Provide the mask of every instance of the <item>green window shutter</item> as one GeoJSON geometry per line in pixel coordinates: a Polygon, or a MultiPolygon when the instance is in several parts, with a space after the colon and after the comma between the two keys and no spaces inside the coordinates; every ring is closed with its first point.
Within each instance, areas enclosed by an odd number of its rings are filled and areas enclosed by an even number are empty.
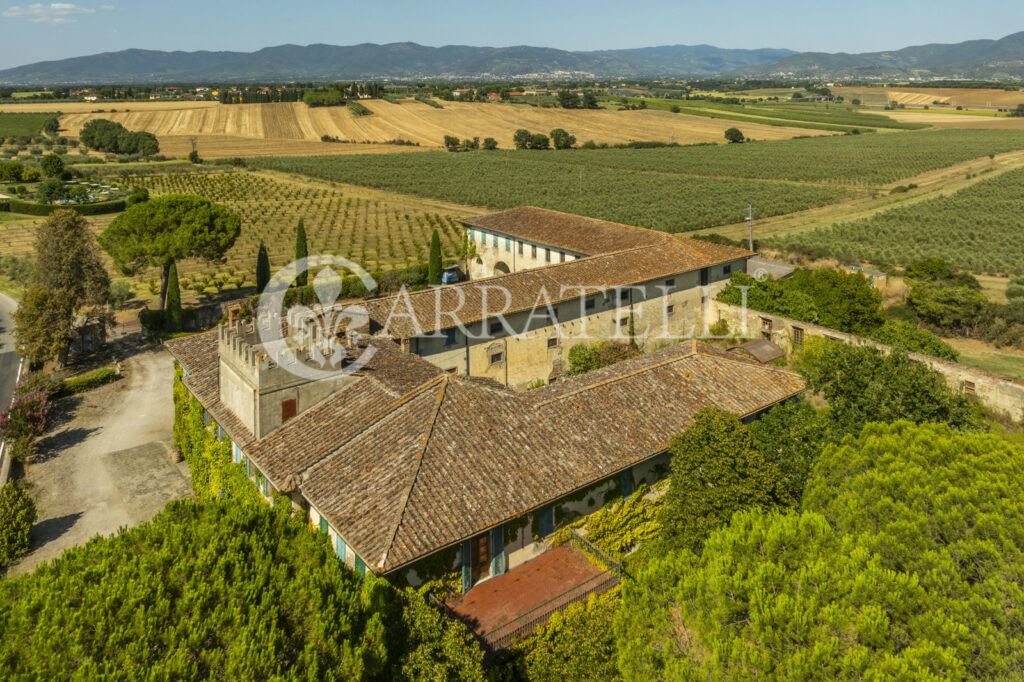
{"type": "Polygon", "coordinates": [[[319,531],[326,533],[328,532],[328,524],[325,518],[321,514],[319,521],[319,531]]]}
{"type": "Polygon", "coordinates": [[[366,571],[365,564],[361,558],[356,554],[355,557],[355,570],[361,577],[365,577],[366,571]]]}
{"type": "Polygon", "coordinates": [[[261,474],[259,474],[260,482],[260,488],[263,496],[266,497],[268,494],[267,483],[267,479],[261,474]]]}
{"type": "Polygon", "coordinates": [[[340,535],[336,535],[336,547],[335,545],[336,554],[340,560],[344,563],[346,559],[346,544],[340,535]]]}
{"type": "Polygon", "coordinates": [[[247,477],[252,478],[252,467],[251,460],[247,455],[244,461],[245,465],[245,469],[247,477]]]}
{"type": "Polygon", "coordinates": [[[490,535],[491,567],[491,575],[496,576],[504,574],[506,570],[506,565],[504,549],[504,530],[503,525],[491,530],[490,535]]]}
{"type": "Polygon", "coordinates": [[[471,551],[471,546],[469,540],[462,543],[461,553],[462,593],[464,594],[468,592],[472,586],[471,551]]]}

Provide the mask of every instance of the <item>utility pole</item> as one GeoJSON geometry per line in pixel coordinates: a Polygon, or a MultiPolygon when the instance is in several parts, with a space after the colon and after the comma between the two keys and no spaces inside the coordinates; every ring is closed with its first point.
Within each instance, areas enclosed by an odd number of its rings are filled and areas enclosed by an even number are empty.
{"type": "Polygon", "coordinates": [[[749,234],[749,250],[754,252],[753,233],[753,228],[754,224],[752,214],[752,206],[748,204],[748,214],[747,218],[749,234]]]}

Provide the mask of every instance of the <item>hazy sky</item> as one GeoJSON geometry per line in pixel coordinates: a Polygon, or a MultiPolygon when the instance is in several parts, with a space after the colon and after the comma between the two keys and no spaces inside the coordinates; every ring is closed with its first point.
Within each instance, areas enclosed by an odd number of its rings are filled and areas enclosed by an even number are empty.
{"type": "Polygon", "coordinates": [[[784,3],[748,0],[724,2],[687,2],[663,0],[524,0],[498,3],[464,0],[247,0],[113,0],[110,5],[78,0],[74,3],[10,4],[8,0],[0,0],[0,69],[40,61],[132,48],[171,50],[252,50],[285,43],[326,43],[339,45],[409,41],[435,46],[450,44],[501,46],[524,44],[579,50],[704,43],[733,48],[782,47],[803,51],[854,52],[894,49],[917,44],[1000,37],[1024,29],[1024,3],[1019,0],[956,2],[945,0],[862,0],[857,3],[797,0],[784,3]]]}

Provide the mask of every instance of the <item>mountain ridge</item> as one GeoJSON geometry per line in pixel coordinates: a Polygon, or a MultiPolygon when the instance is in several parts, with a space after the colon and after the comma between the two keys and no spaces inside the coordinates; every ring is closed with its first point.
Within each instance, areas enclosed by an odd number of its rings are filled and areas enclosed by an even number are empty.
{"type": "Polygon", "coordinates": [[[431,47],[409,42],[339,46],[319,43],[309,45],[283,44],[249,52],[227,51],[161,51],[136,48],[24,65],[0,71],[0,85],[54,85],[207,82],[328,81],[333,80],[556,77],[599,78],[660,77],[815,78],[974,78],[1003,80],[1024,78],[1024,31],[995,40],[983,39],[950,44],[935,43],[879,52],[855,53],[799,52],[781,48],[730,49],[706,45],[668,45],[614,50],[572,51],[525,45],[501,47],[454,45],[431,47]]]}

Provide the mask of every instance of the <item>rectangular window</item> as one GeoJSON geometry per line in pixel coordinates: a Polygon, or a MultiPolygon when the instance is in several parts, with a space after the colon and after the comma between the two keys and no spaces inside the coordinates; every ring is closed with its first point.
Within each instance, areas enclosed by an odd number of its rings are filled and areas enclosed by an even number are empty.
{"type": "Polygon", "coordinates": [[[490,364],[494,365],[502,362],[503,356],[503,352],[499,352],[490,354],[490,364]]]}
{"type": "Polygon", "coordinates": [[[245,469],[247,477],[252,478],[252,462],[250,458],[246,456],[244,461],[245,465],[245,469]]]}
{"type": "Polygon", "coordinates": [[[665,287],[668,289],[675,287],[675,280],[674,278],[670,278],[665,281],[665,287]]]}
{"type": "Polygon", "coordinates": [[[269,497],[268,486],[268,481],[262,474],[258,474],[260,481],[260,486],[261,492],[264,497],[269,497]]]}
{"type": "Polygon", "coordinates": [[[671,317],[674,313],[675,309],[675,305],[671,304],[670,304],[666,306],[666,315],[671,317]]]}
{"type": "Polygon", "coordinates": [[[803,348],[803,344],[804,332],[802,328],[796,327],[792,327],[793,337],[793,344],[794,348],[799,350],[803,348]]]}
{"type": "Polygon", "coordinates": [[[700,286],[707,286],[709,282],[709,268],[705,268],[700,269],[700,286]]]}
{"type": "Polygon", "coordinates": [[[537,258],[537,246],[535,245],[531,245],[531,257],[535,259],[537,258]]]}
{"type": "Polygon", "coordinates": [[[964,380],[964,392],[968,394],[975,394],[976,390],[975,382],[964,380]]]}
{"type": "Polygon", "coordinates": [[[328,524],[325,518],[321,514],[319,521],[319,531],[326,533],[328,532],[328,524]]]}
{"type": "Polygon", "coordinates": [[[297,400],[293,398],[293,399],[284,400],[281,404],[281,419],[282,423],[286,422],[296,416],[297,408],[297,400]]]}
{"type": "Polygon", "coordinates": [[[490,323],[489,330],[490,334],[498,334],[502,332],[503,326],[501,321],[495,321],[490,323]]]}
{"type": "Polygon", "coordinates": [[[566,256],[565,252],[559,252],[560,254],[560,262],[564,263],[566,260],[566,256]]]}
{"type": "Polygon", "coordinates": [[[445,329],[445,346],[451,346],[456,344],[457,338],[457,331],[455,328],[445,329]]]}
{"type": "Polygon", "coordinates": [[[524,242],[520,240],[519,242],[518,240],[518,254],[523,256],[524,252],[524,242]]]}
{"type": "Polygon", "coordinates": [[[554,509],[551,505],[537,511],[538,539],[542,540],[554,532],[554,509]]]}
{"type": "Polygon", "coordinates": [[[551,249],[549,248],[545,248],[545,261],[547,262],[551,262],[551,249]]]}
{"type": "Polygon", "coordinates": [[[773,327],[773,322],[771,319],[761,317],[761,327],[762,331],[771,332],[773,327]]]}
{"type": "Polygon", "coordinates": [[[731,264],[727,264],[723,266],[723,274],[726,275],[730,275],[731,273],[731,264]]]}
{"type": "Polygon", "coordinates": [[[497,247],[498,245],[498,237],[496,234],[492,235],[492,246],[497,247]]]}
{"type": "Polygon", "coordinates": [[[361,577],[365,578],[366,573],[366,569],[364,561],[357,555],[355,555],[355,570],[361,577]]]}
{"type": "Polygon", "coordinates": [[[585,299],[585,310],[591,310],[595,308],[596,303],[596,299],[592,298],[585,299]]]}
{"type": "Polygon", "coordinates": [[[629,299],[629,295],[630,293],[628,289],[623,289],[619,291],[619,298],[620,302],[625,301],[629,299]]]}
{"type": "Polygon", "coordinates": [[[505,239],[505,250],[507,251],[511,251],[511,239],[507,237],[505,239]]]}
{"type": "Polygon", "coordinates": [[[557,348],[558,342],[558,337],[549,337],[547,341],[547,345],[548,349],[557,348]]]}

